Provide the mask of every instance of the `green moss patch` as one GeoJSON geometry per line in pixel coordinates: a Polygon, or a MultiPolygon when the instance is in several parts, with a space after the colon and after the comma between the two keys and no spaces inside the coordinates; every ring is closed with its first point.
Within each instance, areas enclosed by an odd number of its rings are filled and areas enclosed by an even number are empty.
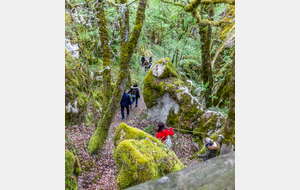
{"type": "Polygon", "coordinates": [[[170,150],[165,146],[157,139],[153,137],[149,134],[136,128],[130,127],[123,123],[117,128],[115,135],[114,141],[115,145],[114,156],[119,173],[118,174],[117,183],[118,189],[123,189],[145,182],[149,180],[155,179],[170,173],[183,169],[184,167],[174,152],[170,150]]]}
{"type": "Polygon", "coordinates": [[[77,178],[81,173],[81,169],[79,161],[77,157],[76,157],[71,153],[69,151],[65,150],[65,189],[68,190],[76,190],[78,189],[77,178]]]}

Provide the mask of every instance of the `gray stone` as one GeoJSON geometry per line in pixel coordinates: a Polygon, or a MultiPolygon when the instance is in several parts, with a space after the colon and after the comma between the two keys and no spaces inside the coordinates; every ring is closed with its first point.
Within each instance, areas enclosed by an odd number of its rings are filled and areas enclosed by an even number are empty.
{"type": "Polygon", "coordinates": [[[205,161],[206,162],[201,162],[192,166],[176,172],[167,175],[161,178],[155,179],[129,188],[126,190],[141,190],[139,189],[148,190],[164,190],[169,189],[180,190],[184,189],[185,190],[225,190],[231,190],[235,189],[235,152],[230,152],[232,153],[224,155],[205,161]]]}

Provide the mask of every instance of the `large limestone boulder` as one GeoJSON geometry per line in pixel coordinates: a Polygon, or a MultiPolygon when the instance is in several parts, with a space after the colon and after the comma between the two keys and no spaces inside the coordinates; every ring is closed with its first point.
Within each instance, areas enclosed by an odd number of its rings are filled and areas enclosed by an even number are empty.
{"type": "Polygon", "coordinates": [[[220,156],[209,160],[204,162],[201,162],[190,167],[184,169],[180,171],[172,173],[158,179],[152,180],[127,189],[129,190],[164,190],[168,189],[179,190],[185,189],[192,190],[207,190],[235,190],[235,152],[220,156]]]}
{"type": "Polygon", "coordinates": [[[65,151],[65,189],[68,190],[77,190],[78,188],[77,178],[81,173],[81,169],[78,158],[76,157],[70,152],[66,150],[65,151]]]}
{"type": "Polygon", "coordinates": [[[145,103],[148,109],[148,115],[151,120],[162,122],[166,124],[166,126],[186,129],[190,128],[191,130],[193,125],[202,113],[202,109],[200,104],[197,98],[192,95],[187,87],[181,79],[180,75],[178,75],[176,70],[169,58],[162,58],[153,64],[146,77],[144,81],[144,89],[143,94],[145,103]]]}
{"type": "Polygon", "coordinates": [[[145,132],[136,128],[130,127],[125,124],[126,123],[121,123],[119,127],[116,130],[114,140],[115,149],[114,150],[114,158],[116,162],[118,168],[118,172],[117,185],[118,189],[123,189],[145,182],[149,180],[158,178],[170,173],[183,169],[184,167],[174,152],[170,150],[156,138],[145,132]]]}

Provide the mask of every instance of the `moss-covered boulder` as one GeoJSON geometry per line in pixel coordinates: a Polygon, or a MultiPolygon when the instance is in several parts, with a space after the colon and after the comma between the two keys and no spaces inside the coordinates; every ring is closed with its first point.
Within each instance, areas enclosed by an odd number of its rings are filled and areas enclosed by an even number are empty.
{"type": "Polygon", "coordinates": [[[148,110],[148,115],[151,120],[159,121],[164,123],[168,126],[179,128],[192,128],[193,125],[202,113],[202,109],[200,104],[197,98],[192,95],[187,87],[185,86],[183,81],[181,80],[169,58],[162,58],[153,64],[146,77],[144,81],[144,89],[143,93],[146,106],[148,110]]]}
{"type": "Polygon", "coordinates": [[[184,167],[174,152],[170,150],[160,141],[154,137],[147,133],[139,129],[127,126],[125,123],[121,123],[119,127],[116,130],[114,140],[115,149],[114,150],[114,157],[116,164],[118,168],[118,172],[117,185],[118,189],[123,189],[154,179],[158,178],[170,173],[183,169],[184,167]]]}
{"type": "Polygon", "coordinates": [[[225,119],[222,113],[220,112],[211,111],[207,111],[203,114],[202,114],[200,118],[198,118],[198,121],[194,128],[193,132],[193,136],[200,137],[201,144],[202,143],[202,139],[208,136],[210,136],[216,133],[221,133],[221,129],[224,125],[225,123],[225,119]]]}
{"type": "Polygon", "coordinates": [[[77,190],[78,188],[77,178],[81,173],[81,169],[79,161],[77,157],[76,157],[70,152],[66,150],[65,151],[65,189],[68,190],[77,190]]]}

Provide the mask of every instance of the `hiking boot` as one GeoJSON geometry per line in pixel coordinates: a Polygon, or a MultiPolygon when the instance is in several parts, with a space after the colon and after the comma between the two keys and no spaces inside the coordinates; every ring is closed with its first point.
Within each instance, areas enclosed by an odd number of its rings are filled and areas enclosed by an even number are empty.
{"type": "Polygon", "coordinates": [[[132,108],[131,104],[130,106],[130,110],[132,108]]]}
{"type": "Polygon", "coordinates": [[[127,118],[129,115],[130,114],[127,114],[127,118]]]}
{"type": "Polygon", "coordinates": [[[134,107],[138,107],[138,105],[137,105],[134,107]]]}
{"type": "Polygon", "coordinates": [[[122,120],[125,120],[125,118],[122,118],[122,120]]]}

